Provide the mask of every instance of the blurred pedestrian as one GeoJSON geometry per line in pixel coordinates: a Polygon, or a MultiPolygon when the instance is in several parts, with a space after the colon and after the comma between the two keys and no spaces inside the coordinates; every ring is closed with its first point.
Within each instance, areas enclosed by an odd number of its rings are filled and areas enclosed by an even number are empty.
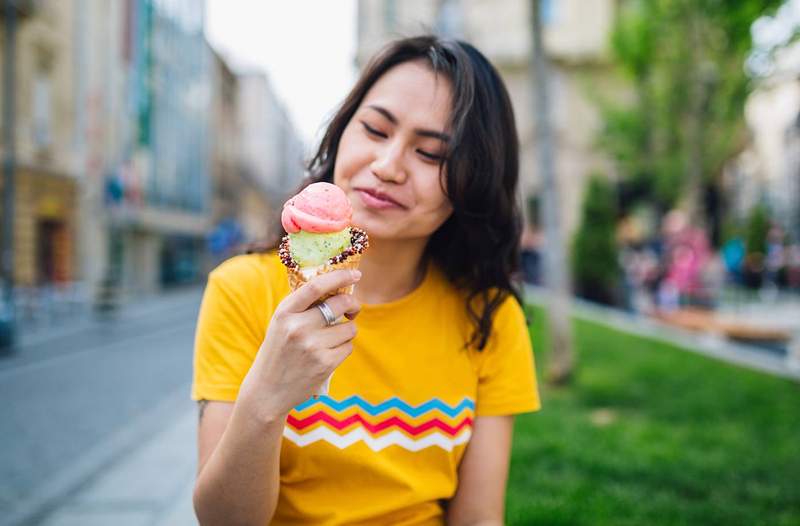
{"type": "Polygon", "coordinates": [[[737,236],[727,241],[723,246],[721,250],[721,255],[725,270],[731,281],[738,285],[743,284],[743,267],[746,253],[745,246],[743,239],[737,236]]]}
{"type": "Polygon", "coordinates": [[[664,229],[666,246],[666,273],[662,286],[666,288],[662,295],[673,308],[677,293],[677,304],[682,305],[709,306],[712,300],[709,291],[704,287],[702,278],[705,267],[711,260],[712,255],[708,236],[704,230],[690,225],[686,214],[675,209],[666,216],[664,229]]]}
{"type": "Polygon", "coordinates": [[[330,123],[311,165],[309,182],[327,181],[339,185],[353,202],[353,224],[369,232],[370,248],[363,254],[360,273],[341,270],[319,276],[290,293],[286,271],[274,251],[234,257],[211,273],[199,318],[196,339],[193,397],[202,402],[198,439],[200,465],[193,500],[201,524],[502,523],[514,414],[539,409],[529,337],[522,310],[510,278],[519,263],[520,215],[517,208],[518,142],[509,96],[495,68],[470,44],[421,36],[392,43],[372,60],[330,123]],[[316,302],[323,294],[358,281],[355,293],[326,299],[329,314],[316,302]],[[335,368],[329,396],[310,397],[335,368]],[[343,315],[352,321],[358,313],[358,337],[353,321],[330,325],[327,319],[343,315]]]}

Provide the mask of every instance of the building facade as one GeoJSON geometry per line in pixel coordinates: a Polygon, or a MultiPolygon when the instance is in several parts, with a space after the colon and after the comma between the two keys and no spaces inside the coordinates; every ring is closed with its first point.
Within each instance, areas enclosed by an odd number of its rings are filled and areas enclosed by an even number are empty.
{"type": "MultiPolygon", "coordinates": [[[[556,172],[562,188],[562,220],[568,232],[576,227],[586,177],[593,172],[612,173],[612,165],[594,146],[601,123],[594,97],[613,93],[620,83],[612,72],[607,46],[616,7],[615,0],[544,0],[542,4],[543,36],[546,53],[549,59],[553,130],[556,150],[556,172]]],[[[498,69],[508,88],[515,111],[521,149],[521,198],[525,200],[537,197],[540,187],[536,156],[535,116],[533,110],[532,42],[530,0],[444,0],[436,2],[421,0],[360,0],[358,6],[358,42],[357,63],[361,66],[384,43],[393,38],[431,32],[468,41],[482,51],[498,69]]]]}
{"type": "Polygon", "coordinates": [[[745,114],[751,138],[750,145],[726,175],[734,214],[743,220],[754,205],[760,202],[767,204],[773,217],[796,241],[800,240],[800,44],[796,43],[777,53],[774,71],[768,77],[761,79],[746,103],[745,114]]]}
{"type": "Polygon", "coordinates": [[[131,0],[125,4],[121,55],[126,72],[124,79],[124,108],[118,115],[128,122],[118,124],[123,130],[118,157],[105,173],[105,200],[108,213],[109,245],[109,280],[126,294],[150,293],[163,287],[199,280],[203,277],[209,263],[205,259],[205,237],[210,228],[210,132],[211,58],[204,37],[204,3],[193,0],[131,0]]]}
{"type": "Polygon", "coordinates": [[[204,37],[203,2],[192,0],[40,0],[20,3],[23,7],[18,21],[14,65],[16,80],[16,175],[14,231],[14,281],[22,296],[27,288],[79,287],[86,301],[106,302],[153,292],[163,287],[203,278],[207,266],[206,236],[211,227],[210,138],[210,54],[204,37]]]}
{"type": "Polygon", "coordinates": [[[243,226],[248,238],[261,239],[267,235],[270,227],[276,220],[285,199],[290,196],[301,182],[303,175],[303,144],[291,121],[285,108],[277,96],[266,75],[259,72],[249,72],[238,75],[239,89],[239,119],[242,135],[241,147],[242,177],[253,187],[261,190],[269,199],[265,206],[251,193],[246,194],[241,203],[244,209],[243,226]]]}
{"type": "MultiPolygon", "coordinates": [[[[44,1],[40,2],[22,2],[17,16],[14,63],[15,84],[14,89],[16,122],[14,133],[16,159],[14,213],[14,284],[22,289],[68,284],[79,276],[78,229],[77,207],[83,175],[76,140],[75,103],[79,80],[73,67],[75,14],[71,9],[71,2],[44,1]]],[[[0,14],[0,72],[3,66],[6,21],[0,14]]],[[[12,95],[0,92],[0,98],[12,95]]],[[[0,155],[7,155],[4,148],[0,155]]]]}
{"type": "Polygon", "coordinates": [[[213,121],[212,132],[212,218],[213,228],[209,236],[209,246],[213,262],[216,263],[241,251],[244,245],[262,240],[265,234],[267,218],[275,217],[275,204],[265,184],[251,177],[253,172],[245,169],[243,140],[245,136],[242,130],[240,106],[246,103],[241,100],[240,79],[217,53],[213,52],[212,116],[213,121]]]}
{"type": "MultiPolygon", "coordinates": [[[[303,147],[286,112],[263,74],[237,74],[206,43],[203,0],[20,0],[14,69],[16,76],[16,156],[14,238],[15,245],[14,282],[21,298],[28,288],[38,295],[46,288],[69,287],[80,290],[82,301],[110,308],[132,297],[149,294],[168,287],[201,280],[226,252],[214,252],[222,234],[244,243],[263,239],[284,198],[301,180],[303,147]]],[[[2,65],[4,35],[0,33],[0,72],[2,65]]],[[[0,13],[0,32],[6,26],[0,13]]]]}

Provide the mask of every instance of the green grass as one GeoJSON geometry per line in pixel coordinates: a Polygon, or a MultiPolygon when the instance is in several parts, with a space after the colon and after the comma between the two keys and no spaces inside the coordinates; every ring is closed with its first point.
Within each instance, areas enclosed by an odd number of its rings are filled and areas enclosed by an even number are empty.
{"type": "Polygon", "coordinates": [[[800,385],[705,358],[672,346],[581,321],[575,322],[575,348],[579,364],[573,384],[566,388],[552,388],[541,381],[547,363],[543,311],[533,310],[532,339],[536,353],[543,407],[539,413],[520,416],[517,421],[508,490],[507,517],[509,524],[577,525],[800,525],[800,385]]]}

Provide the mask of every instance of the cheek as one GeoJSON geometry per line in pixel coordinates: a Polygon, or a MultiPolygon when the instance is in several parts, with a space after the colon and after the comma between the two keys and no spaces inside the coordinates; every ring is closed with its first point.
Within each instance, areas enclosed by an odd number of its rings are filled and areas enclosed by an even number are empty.
{"type": "Polygon", "coordinates": [[[419,190],[419,195],[424,196],[424,206],[428,216],[434,221],[442,223],[451,215],[453,209],[451,204],[438,181],[436,177],[431,183],[423,185],[419,190]]]}
{"type": "Polygon", "coordinates": [[[343,133],[337,150],[337,154],[334,169],[334,183],[339,184],[352,178],[367,160],[368,155],[368,151],[360,141],[357,133],[349,126],[343,133]]]}

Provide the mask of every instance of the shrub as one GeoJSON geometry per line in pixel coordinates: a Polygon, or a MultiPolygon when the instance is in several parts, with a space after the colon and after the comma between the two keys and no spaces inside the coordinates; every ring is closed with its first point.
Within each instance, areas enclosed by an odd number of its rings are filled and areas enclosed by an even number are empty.
{"type": "Polygon", "coordinates": [[[573,239],[571,262],[573,281],[576,293],[583,298],[607,304],[613,304],[619,276],[619,266],[615,241],[615,195],[612,185],[600,175],[592,175],[590,179],[582,207],[581,224],[573,239]]]}

